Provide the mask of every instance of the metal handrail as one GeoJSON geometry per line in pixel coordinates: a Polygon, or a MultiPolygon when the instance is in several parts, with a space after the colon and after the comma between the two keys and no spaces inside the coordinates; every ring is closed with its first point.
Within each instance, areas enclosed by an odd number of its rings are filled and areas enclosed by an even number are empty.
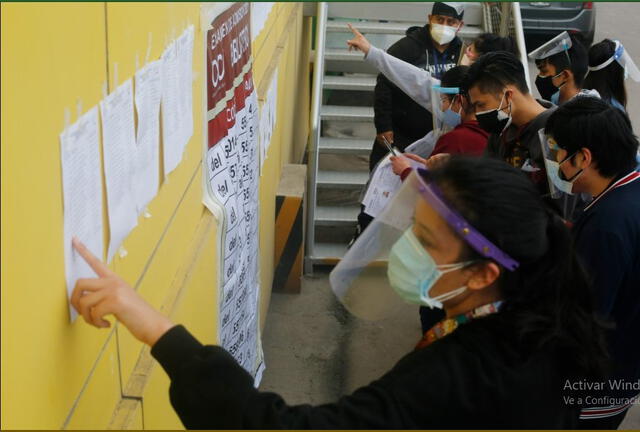
{"type": "Polygon", "coordinates": [[[514,23],[514,29],[516,40],[517,45],[524,68],[526,82],[531,92],[530,76],[529,72],[528,61],[525,42],[524,37],[524,32],[522,22],[520,7],[518,2],[512,2],[511,5],[512,5],[511,18],[514,23]]]}
{"type": "Polygon", "coordinates": [[[305,257],[305,274],[310,274],[314,268],[311,259],[314,255],[316,195],[316,181],[318,169],[318,152],[321,129],[320,114],[320,109],[322,102],[322,94],[324,70],[325,30],[327,18],[327,11],[328,7],[326,2],[318,2],[317,9],[316,37],[313,81],[312,85],[310,143],[308,151],[308,181],[306,207],[306,212],[307,218],[306,222],[305,257]]]}

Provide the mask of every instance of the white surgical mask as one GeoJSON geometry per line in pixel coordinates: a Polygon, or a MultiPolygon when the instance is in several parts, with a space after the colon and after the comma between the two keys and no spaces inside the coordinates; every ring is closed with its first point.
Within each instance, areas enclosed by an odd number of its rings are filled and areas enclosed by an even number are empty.
{"type": "Polygon", "coordinates": [[[447,44],[455,38],[458,27],[453,27],[440,24],[430,24],[430,34],[434,41],[441,45],[447,44]]]}
{"type": "Polygon", "coordinates": [[[569,195],[573,195],[573,184],[582,173],[584,169],[580,169],[571,179],[564,180],[560,170],[560,165],[566,161],[572,158],[575,154],[570,157],[566,157],[563,161],[559,163],[555,161],[545,158],[546,167],[548,176],[551,181],[556,188],[565,193],[569,195]]]}

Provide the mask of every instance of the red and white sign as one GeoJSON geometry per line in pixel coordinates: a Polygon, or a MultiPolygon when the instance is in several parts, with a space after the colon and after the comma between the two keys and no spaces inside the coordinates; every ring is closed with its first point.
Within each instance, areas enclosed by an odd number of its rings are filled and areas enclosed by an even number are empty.
{"type": "Polygon", "coordinates": [[[251,66],[250,3],[234,3],[231,7],[216,17],[206,32],[206,106],[207,110],[206,149],[203,159],[203,173],[205,180],[204,202],[214,214],[221,214],[222,252],[219,266],[220,270],[219,339],[221,346],[229,351],[243,367],[255,376],[259,376],[263,366],[262,353],[258,329],[259,260],[258,201],[259,171],[257,94],[254,87],[251,66]]]}

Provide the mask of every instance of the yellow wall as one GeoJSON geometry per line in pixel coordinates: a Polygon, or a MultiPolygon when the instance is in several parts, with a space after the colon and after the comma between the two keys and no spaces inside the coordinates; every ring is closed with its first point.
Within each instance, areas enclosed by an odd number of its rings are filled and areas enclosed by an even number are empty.
{"type": "MultiPolygon", "coordinates": [[[[136,56],[143,65],[151,34],[151,61],[158,58],[169,40],[178,36],[188,24],[195,24],[193,108],[195,129],[181,163],[148,207],[152,217],[142,219],[124,243],[128,256],[115,259],[111,266],[134,286],[148,301],[188,327],[205,343],[216,343],[218,260],[217,220],[203,207],[201,182],[203,53],[199,3],[98,3],[26,4],[2,3],[2,428],[141,428],[169,428],[182,426],[168,404],[168,380],[159,365],[147,360],[149,353],[120,326],[105,331],[89,327],[80,319],[69,325],[64,275],[62,214],[62,193],[58,136],[64,127],[64,110],[69,107],[74,122],[79,99],[85,112],[101,100],[103,83],[107,81],[111,90],[135,74],[136,56]],[[117,62],[118,83],[113,74],[117,62]]],[[[302,7],[296,3],[276,3],[262,32],[253,42],[254,78],[260,101],[276,68],[279,74],[277,122],[260,184],[261,309],[263,322],[268,305],[273,271],[273,237],[275,193],[283,164],[301,160],[308,133],[308,62],[309,20],[302,17],[302,7]]]]}

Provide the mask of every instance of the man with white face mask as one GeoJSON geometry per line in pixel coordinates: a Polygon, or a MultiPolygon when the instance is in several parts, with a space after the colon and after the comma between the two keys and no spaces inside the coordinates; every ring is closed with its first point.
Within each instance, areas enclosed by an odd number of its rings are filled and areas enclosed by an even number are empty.
{"type": "MultiPolygon", "coordinates": [[[[435,78],[440,79],[444,72],[457,65],[461,51],[462,43],[457,34],[463,24],[464,9],[462,3],[435,2],[431,12],[428,16],[428,23],[422,27],[411,27],[406,32],[406,36],[391,46],[387,52],[391,55],[427,71],[435,78]]],[[[402,151],[408,145],[425,136],[432,128],[431,114],[412,99],[381,73],[378,77],[374,95],[374,119],[377,135],[370,156],[370,165],[371,169],[387,154],[384,139],[402,151]]]]}

